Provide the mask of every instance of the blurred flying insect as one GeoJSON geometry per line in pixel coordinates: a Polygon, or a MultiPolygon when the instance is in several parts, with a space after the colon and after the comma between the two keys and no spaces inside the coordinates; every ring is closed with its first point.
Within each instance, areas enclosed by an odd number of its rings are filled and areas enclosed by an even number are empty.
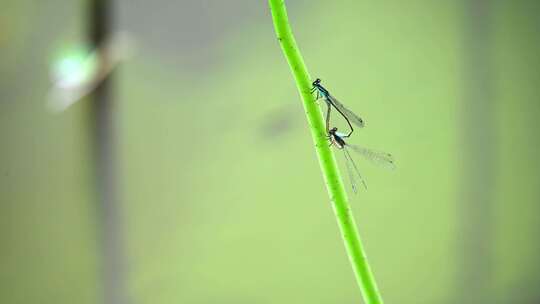
{"type": "Polygon", "coordinates": [[[366,183],[359,171],[349,152],[349,148],[374,163],[388,168],[389,169],[394,169],[395,167],[394,161],[391,154],[372,150],[359,146],[347,144],[344,138],[348,138],[350,134],[348,135],[338,132],[338,129],[335,127],[328,131],[328,138],[330,141],[330,146],[335,146],[344,152],[348,174],[354,194],[357,193],[357,189],[353,170],[359,178],[363,185],[367,189],[366,183]]]}
{"type": "Polygon", "coordinates": [[[351,124],[351,121],[359,127],[364,127],[364,123],[362,119],[357,115],[348,109],[334,97],[330,94],[328,90],[321,85],[321,79],[317,78],[312,84],[313,86],[310,93],[317,92],[316,99],[317,100],[322,97],[325,101],[327,106],[326,123],[326,132],[330,135],[330,128],[329,130],[331,108],[334,107],[348,123],[350,130],[346,137],[348,137],[352,134],[354,130],[351,124]]]}

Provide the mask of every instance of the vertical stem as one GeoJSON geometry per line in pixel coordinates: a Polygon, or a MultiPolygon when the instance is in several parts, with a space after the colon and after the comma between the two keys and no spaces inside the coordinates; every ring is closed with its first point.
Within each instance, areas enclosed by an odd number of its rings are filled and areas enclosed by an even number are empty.
{"type": "MultiPolygon", "coordinates": [[[[122,221],[118,196],[117,178],[116,145],[113,118],[113,91],[112,74],[108,74],[91,95],[92,105],[91,129],[93,133],[95,164],[95,178],[98,200],[98,216],[102,256],[103,296],[105,304],[124,304],[128,303],[125,287],[125,277],[123,244],[122,221]]],[[[110,38],[112,27],[112,0],[90,0],[89,17],[89,34],[93,48],[103,47],[106,39],[110,38]]],[[[109,59],[105,49],[100,60],[105,62],[109,59]]]]}
{"type": "Polygon", "coordinates": [[[378,291],[374,278],[370,269],[348,201],[341,177],[339,173],[334,155],[327,142],[324,120],[320,109],[310,91],[311,87],[311,79],[296,43],[289,24],[285,5],[283,0],[269,0],[270,7],[277,37],[292,72],[301,96],[314,142],[316,152],[323,175],[345,246],[364,300],[366,304],[384,303],[378,291]]]}
{"type": "Polygon", "coordinates": [[[492,274],[492,258],[490,245],[493,241],[493,194],[495,183],[496,169],[496,109],[493,98],[493,86],[491,66],[491,49],[492,5],[491,0],[463,0],[462,4],[464,17],[463,33],[464,37],[463,44],[463,99],[461,107],[461,133],[463,157],[462,162],[461,194],[458,204],[459,236],[459,260],[457,303],[487,303],[491,301],[488,296],[490,292],[489,287],[492,274]]]}

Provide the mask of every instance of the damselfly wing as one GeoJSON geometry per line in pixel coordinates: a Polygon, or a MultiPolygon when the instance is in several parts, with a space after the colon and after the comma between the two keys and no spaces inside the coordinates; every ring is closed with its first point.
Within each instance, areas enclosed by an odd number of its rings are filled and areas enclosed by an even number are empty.
{"type": "Polygon", "coordinates": [[[349,145],[345,140],[349,135],[337,132],[337,128],[332,128],[328,135],[332,145],[336,146],[338,149],[343,150],[347,169],[352,188],[354,193],[358,193],[354,176],[356,174],[366,189],[367,189],[367,185],[351,155],[349,149],[354,151],[373,163],[391,169],[395,169],[395,164],[392,155],[384,152],[377,151],[354,145],[349,145]]]}

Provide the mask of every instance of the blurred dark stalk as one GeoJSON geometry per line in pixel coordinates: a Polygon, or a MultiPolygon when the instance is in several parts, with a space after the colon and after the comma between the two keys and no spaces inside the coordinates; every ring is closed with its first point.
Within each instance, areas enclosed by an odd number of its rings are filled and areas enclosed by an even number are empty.
{"type": "MultiPolygon", "coordinates": [[[[119,202],[118,177],[116,155],[117,144],[115,135],[114,112],[114,92],[113,73],[109,73],[91,95],[92,103],[91,118],[95,164],[95,179],[98,201],[98,221],[101,257],[101,266],[103,301],[107,304],[122,304],[129,303],[126,291],[125,269],[124,264],[125,260],[123,230],[123,224],[119,202]]],[[[111,37],[113,28],[113,2],[109,0],[89,0],[89,36],[93,47],[97,48],[104,45],[105,40],[111,37]]],[[[103,54],[103,60],[108,60],[107,54],[103,54]]]]}
{"type": "Polygon", "coordinates": [[[460,192],[458,199],[458,241],[457,298],[453,303],[490,303],[493,259],[492,255],[493,233],[493,206],[497,161],[497,134],[496,107],[494,96],[492,61],[492,27],[493,17],[492,2],[488,0],[464,0],[462,4],[463,16],[463,42],[462,65],[463,96],[460,113],[460,129],[462,164],[460,192]]]}

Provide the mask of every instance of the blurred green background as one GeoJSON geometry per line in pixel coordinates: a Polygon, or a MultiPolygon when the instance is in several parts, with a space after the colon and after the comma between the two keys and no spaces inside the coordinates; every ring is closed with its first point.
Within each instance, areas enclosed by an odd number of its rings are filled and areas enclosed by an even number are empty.
{"type": "MultiPolygon", "coordinates": [[[[95,165],[91,118],[92,98],[85,98],[61,113],[52,113],[45,108],[51,59],[60,47],[87,41],[88,1],[4,0],[0,2],[0,303],[104,303],[106,284],[119,279],[125,303],[361,303],[361,297],[350,268],[327,195],[294,81],[275,37],[266,1],[116,1],[113,5],[116,28],[131,33],[135,45],[133,54],[114,74],[114,116],[119,201],[117,253],[122,274],[108,279],[102,237],[110,232],[104,226],[94,179],[95,165]]],[[[367,127],[356,132],[351,142],[393,153],[399,167],[392,173],[356,158],[370,189],[350,198],[377,282],[386,303],[540,303],[540,244],[540,188],[538,118],[540,111],[540,2],[536,1],[288,1],[289,17],[311,76],[320,77],[331,92],[365,119],[367,127]]],[[[336,154],[344,172],[343,155],[336,154]]]]}

